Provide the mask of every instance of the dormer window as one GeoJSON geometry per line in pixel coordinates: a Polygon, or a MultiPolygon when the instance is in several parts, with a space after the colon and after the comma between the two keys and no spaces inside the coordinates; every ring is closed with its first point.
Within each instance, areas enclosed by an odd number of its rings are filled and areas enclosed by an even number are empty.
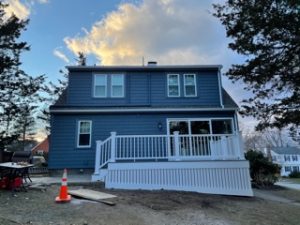
{"type": "Polygon", "coordinates": [[[168,97],[179,97],[180,95],[180,87],[179,82],[180,84],[179,78],[179,74],[168,74],[168,97]]]}
{"type": "Polygon", "coordinates": [[[94,82],[94,97],[107,97],[107,75],[95,75],[94,82]]]}
{"type": "Polygon", "coordinates": [[[196,97],[197,93],[196,95],[196,78],[195,74],[184,74],[184,96],[187,97],[196,97]]]}
{"type": "Polygon", "coordinates": [[[94,77],[94,90],[93,97],[100,98],[122,98],[125,96],[124,85],[124,75],[122,74],[95,74],[94,77]]]}
{"type": "Polygon", "coordinates": [[[116,74],[118,75],[111,75],[111,97],[124,97],[124,76],[120,74],[116,74]]]}

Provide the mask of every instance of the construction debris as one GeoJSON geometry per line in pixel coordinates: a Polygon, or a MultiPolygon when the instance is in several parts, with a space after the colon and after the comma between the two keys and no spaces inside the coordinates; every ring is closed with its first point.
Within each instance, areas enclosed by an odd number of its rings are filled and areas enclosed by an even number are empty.
{"type": "Polygon", "coordinates": [[[117,197],[117,196],[101,192],[97,191],[95,191],[88,189],[80,189],[76,190],[69,190],[68,193],[74,196],[80,197],[86,199],[103,203],[114,207],[115,203],[110,201],[104,200],[107,199],[113,198],[117,197]]]}

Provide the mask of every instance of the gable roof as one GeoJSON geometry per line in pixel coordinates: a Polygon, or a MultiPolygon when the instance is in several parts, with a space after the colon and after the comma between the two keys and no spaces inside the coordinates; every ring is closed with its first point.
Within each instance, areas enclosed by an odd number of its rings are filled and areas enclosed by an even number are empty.
{"type": "Polygon", "coordinates": [[[38,144],[33,148],[32,148],[31,152],[34,153],[35,153],[39,150],[41,150],[45,153],[48,153],[49,149],[49,137],[50,136],[46,137],[43,141],[38,144]]]}
{"type": "Polygon", "coordinates": [[[300,155],[300,149],[296,147],[272,147],[271,150],[278,154],[289,154],[300,155]]]}

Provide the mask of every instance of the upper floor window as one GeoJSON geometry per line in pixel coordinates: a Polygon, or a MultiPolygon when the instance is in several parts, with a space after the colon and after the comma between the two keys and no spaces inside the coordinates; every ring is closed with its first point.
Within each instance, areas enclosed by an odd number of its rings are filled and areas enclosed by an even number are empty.
{"type": "Polygon", "coordinates": [[[196,78],[195,74],[184,74],[184,96],[187,97],[195,97],[197,95],[196,92],[196,78]]]}
{"type": "Polygon", "coordinates": [[[168,97],[179,97],[180,95],[180,91],[179,78],[179,74],[168,74],[168,97]]]}
{"type": "Polygon", "coordinates": [[[111,97],[124,97],[124,76],[120,74],[116,75],[111,75],[111,97]]]}
{"type": "Polygon", "coordinates": [[[107,97],[107,75],[95,75],[94,82],[94,96],[97,97],[107,97]]]}
{"type": "Polygon", "coordinates": [[[297,155],[292,155],[292,160],[294,161],[298,161],[298,159],[297,155]]]}
{"type": "Polygon", "coordinates": [[[82,147],[90,147],[91,145],[91,126],[92,122],[90,121],[79,121],[78,124],[78,134],[77,143],[77,147],[81,148],[82,147]]]}
{"type": "Polygon", "coordinates": [[[124,75],[122,74],[110,74],[112,75],[104,74],[98,74],[94,75],[94,97],[98,97],[102,98],[111,97],[115,98],[120,97],[124,97],[124,75]]]}
{"type": "Polygon", "coordinates": [[[286,161],[290,161],[290,156],[288,155],[284,155],[285,162],[286,161]]]}

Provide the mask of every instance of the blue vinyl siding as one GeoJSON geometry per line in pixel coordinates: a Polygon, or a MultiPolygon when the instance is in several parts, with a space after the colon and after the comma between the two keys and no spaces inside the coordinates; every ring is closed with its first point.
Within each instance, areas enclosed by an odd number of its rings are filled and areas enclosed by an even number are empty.
{"type": "Polygon", "coordinates": [[[220,105],[218,79],[217,71],[204,71],[206,70],[195,72],[188,71],[181,70],[183,71],[171,72],[169,73],[176,73],[180,74],[180,89],[181,96],[173,98],[167,97],[167,77],[168,71],[154,72],[127,72],[115,71],[115,73],[121,73],[125,74],[125,98],[93,98],[93,72],[72,72],[69,76],[69,83],[67,101],[67,105],[76,106],[134,106],[138,105],[161,106],[171,106],[175,104],[182,106],[219,107],[220,105]],[[197,91],[197,97],[184,97],[184,89],[183,74],[187,73],[196,73],[197,91]]]}
{"type": "Polygon", "coordinates": [[[51,125],[52,129],[49,156],[49,168],[53,169],[64,168],[94,168],[95,152],[95,144],[96,140],[104,140],[109,136],[111,131],[116,131],[117,134],[128,135],[167,134],[167,118],[209,118],[224,117],[233,118],[234,114],[234,111],[230,112],[190,113],[162,113],[156,114],[152,113],[130,114],[122,114],[80,115],[66,115],[54,114],[51,118],[51,125]],[[92,120],[92,131],[91,148],[77,148],[77,139],[78,121],[81,120],[92,120]],[[158,129],[158,123],[162,123],[162,129],[158,129]]]}

